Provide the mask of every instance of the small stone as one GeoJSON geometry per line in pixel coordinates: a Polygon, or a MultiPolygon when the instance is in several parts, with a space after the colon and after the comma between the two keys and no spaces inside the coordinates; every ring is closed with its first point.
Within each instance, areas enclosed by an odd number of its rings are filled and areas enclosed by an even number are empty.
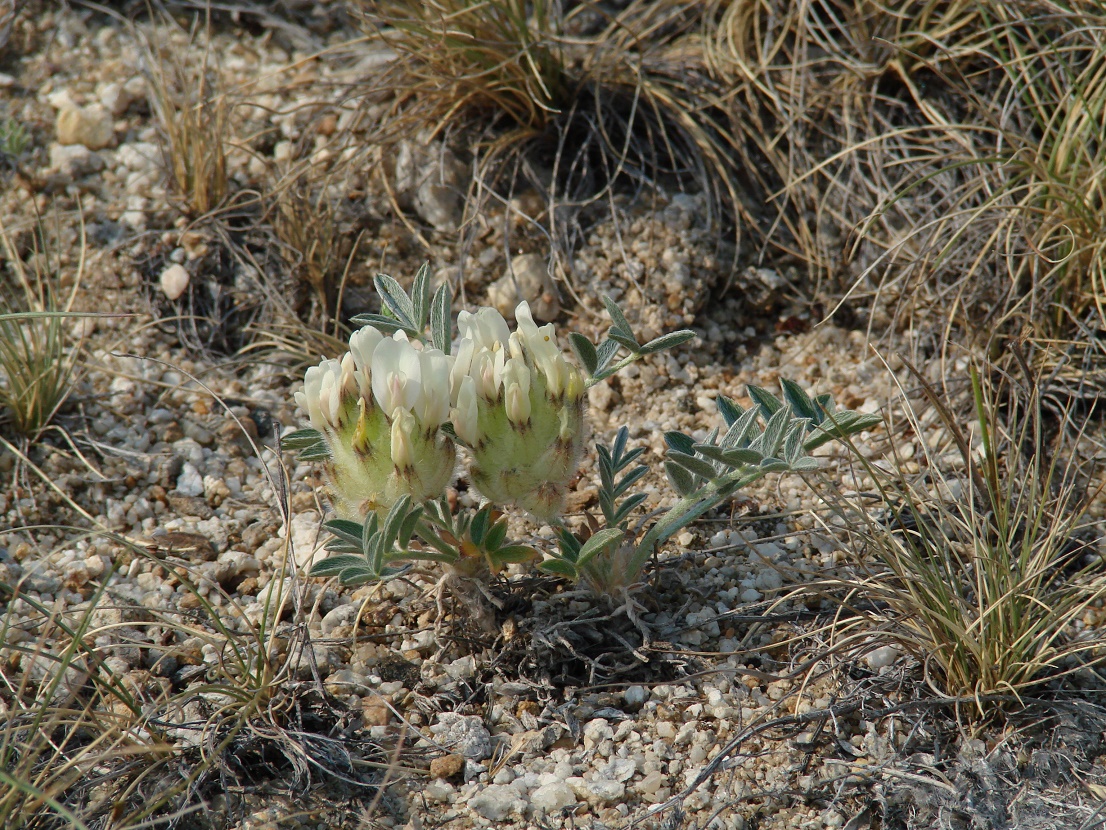
{"type": "Polygon", "coordinates": [[[590,800],[605,804],[621,802],[625,795],[625,785],[620,782],[604,778],[600,778],[590,782],[586,785],[590,800]]]}
{"type": "Polygon", "coordinates": [[[157,165],[160,158],[160,150],[155,144],[147,142],[128,142],[118,147],[115,152],[117,161],[127,169],[131,171],[144,171],[153,169],[157,165]]]}
{"type": "Polygon", "coordinates": [[[614,758],[607,765],[600,770],[601,775],[606,778],[619,782],[624,782],[630,780],[636,772],[636,765],[633,760],[625,758],[614,758]]]}
{"type": "Polygon", "coordinates": [[[108,82],[99,89],[98,94],[100,102],[106,110],[116,117],[122,116],[135,100],[132,94],[123,83],[116,82],[108,82]]]}
{"type": "Polygon", "coordinates": [[[493,784],[473,796],[468,802],[471,809],[483,817],[492,821],[501,821],[513,814],[521,815],[525,812],[527,805],[513,785],[499,785],[493,784]]]}
{"type": "Polygon", "coordinates": [[[764,568],[757,573],[755,580],[755,587],[761,591],[766,592],[775,591],[782,587],[783,581],[781,574],[773,568],[764,568]]]}
{"type": "Polygon", "coordinates": [[[431,761],[429,770],[431,777],[436,778],[448,779],[461,773],[464,768],[466,759],[460,754],[453,753],[440,757],[436,758],[431,761]]]}
{"type": "Polygon", "coordinates": [[[176,489],[178,494],[184,496],[191,496],[195,497],[202,496],[204,492],[203,482],[203,478],[195,466],[189,462],[185,462],[176,481],[176,489]]]}
{"type": "Polygon", "coordinates": [[[170,509],[179,516],[197,517],[202,520],[210,518],[215,514],[205,499],[195,496],[183,495],[178,492],[166,495],[170,509]]]}
{"type": "Polygon", "coordinates": [[[313,511],[306,511],[293,515],[291,522],[291,542],[297,564],[304,569],[308,568],[321,549],[324,541],[321,531],[319,515],[313,511]]]}
{"type": "Polygon", "coordinates": [[[362,719],[366,726],[385,726],[389,724],[392,717],[392,710],[385,702],[377,698],[363,700],[362,707],[362,719]]]}
{"type": "Polygon", "coordinates": [[[161,273],[159,280],[160,287],[168,299],[174,301],[180,298],[188,287],[190,279],[188,271],[181,264],[172,264],[161,273]]]}
{"type": "Polygon", "coordinates": [[[627,707],[639,707],[645,703],[648,698],[648,692],[642,685],[634,685],[627,688],[623,693],[623,698],[627,707]]]}
{"type": "Polygon", "coordinates": [[[533,792],[530,797],[531,803],[536,809],[552,812],[572,806],[576,803],[576,796],[569,785],[563,782],[553,782],[540,787],[533,792]]]}
{"type": "Polygon", "coordinates": [[[369,683],[367,678],[359,673],[349,669],[343,669],[329,674],[324,683],[324,687],[327,693],[335,697],[344,697],[354,694],[361,694],[369,692],[369,683]]]}
{"type": "Polygon", "coordinates": [[[874,649],[865,656],[865,661],[870,668],[876,671],[891,666],[897,660],[900,655],[900,649],[894,645],[887,645],[874,649]]]}
{"type": "Polygon", "coordinates": [[[513,319],[516,306],[523,300],[528,301],[534,319],[539,322],[547,322],[557,317],[561,308],[557,288],[548,272],[545,257],[538,254],[521,254],[513,258],[507,272],[488,288],[488,300],[506,319],[513,319]]]}
{"type": "Polygon", "coordinates": [[[187,559],[194,562],[208,562],[213,561],[217,558],[218,554],[211,540],[201,534],[179,531],[173,531],[153,537],[150,541],[150,553],[159,557],[167,557],[171,556],[187,559]]]}
{"type": "Polygon", "coordinates": [[[759,601],[763,595],[755,589],[750,587],[742,591],[739,598],[744,603],[753,603],[759,601]]]}
{"type": "Polygon", "coordinates": [[[360,603],[351,603],[337,606],[322,617],[320,627],[324,636],[332,636],[338,627],[352,627],[357,621],[360,603]]]}
{"type": "Polygon", "coordinates": [[[82,144],[68,145],[52,143],[49,151],[50,167],[69,179],[76,179],[99,171],[104,168],[104,162],[100,155],[91,151],[82,144]]]}
{"type": "Polygon", "coordinates": [[[206,238],[204,235],[195,231],[189,231],[182,234],[179,241],[187,259],[191,261],[205,256],[209,252],[210,247],[206,238]]]}
{"type": "Polygon", "coordinates": [[[437,779],[432,781],[423,788],[422,794],[429,803],[446,803],[452,801],[456,789],[450,784],[443,780],[437,779]]]}
{"type": "Polygon", "coordinates": [[[83,145],[92,150],[104,148],[111,143],[114,135],[113,120],[110,112],[98,103],[85,108],[73,107],[63,107],[58,114],[56,124],[57,139],[61,145],[83,145]]]}
{"type": "Polygon", "coordinates": [[[483,760],[491,755],[491,737],[480,716],[465,716],[455,713],[447,712],[438,714],[438,722],[430,727],[431,732],[440,743],[473,760],[483,760]]]}
{"type": "Polygon", "coordinates": [[[637,790],[641,793],[649,795],[654,794],[660,790],[664,784],[664,777],[658,772],[651,772],[644,777],[636,786],[637,790]]]}

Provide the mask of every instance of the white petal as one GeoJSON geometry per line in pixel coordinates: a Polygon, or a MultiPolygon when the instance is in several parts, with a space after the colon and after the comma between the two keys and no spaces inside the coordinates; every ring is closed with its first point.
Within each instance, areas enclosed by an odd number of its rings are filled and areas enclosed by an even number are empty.
{"type": "Polygon", "coordinates": [[[413,466],[413,454],[412,443],[414,439],[414,432],[417,427],[415,417],[407,410],[400,408],[395,411],[395,416],[390,428],[390,446],[392,463],[396,467],[402,469],[413,466]]]}
{"type": "Polygon", "coordinates": [[[436,348],[428,348],[420,353],[421,371],[421,398],[416,408],[416,413],[423,427],[438,426],[448,419],[451,399],[451,381],[450,376],[453,359],[436,348]]]}
{"type": "Polygon", "coordinates": [[[372,356],[377,346],[385,339],[383,334],[373,326],[365,326],[352,334],[349,341],[350,349],[358,369],[369,370],[371,366],[372,356]]]}
{"type": "Polygon", "coordinates": [[[410,411],[418,400],[421,389],[421,366],[418,354],[406,339],[384,339],[375,349],[372,360],[371,383],[376,401],[391,418],[398,407],[410,411]]]}
{"type": "Polygon", "coordinates": [[[499,312],[495,308],[485,307],[480,309],[474,314],[462,310],[458,315],[458,329],[462,337],[473,340],[477,348],[483,347],[493,351],[506,348],[510,332],[507,323],[499,312]]]}
{"type": "Polygon", "coordinates": [[[478,405],[475,380],[469,376],[465,376],[461,381],[457,399],[457,405],[452,414],[454,429],[457,435],[471,445],[476,445],[480,438],[478,424],[478,405]]]}
{"type": "Polygon", "coordinates": [[[473,340],[464,337],[458,344],[450,376],[451,396],[452,400],[456,401],[464,378],[469,375],[476,349],[473,340]]]}

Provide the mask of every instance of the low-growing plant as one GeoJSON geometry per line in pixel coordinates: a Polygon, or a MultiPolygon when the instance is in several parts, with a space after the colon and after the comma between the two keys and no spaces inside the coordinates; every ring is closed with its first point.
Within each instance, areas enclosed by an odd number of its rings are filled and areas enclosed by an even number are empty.
{"type": "MultiPolygon", "coordinates": [[[[946,448],[925,449],[927,474],[911,476],[900,465],[888,470],[856,455],[881,497],[882,511],[876,514],[855,498],[831,490],[826,500],[838,517],[853,552],[856,575],[822,583],[851,613],[838,631],[839,644],[867,648],[890,642],[921,661],[927,683],[941,696],[975,698],[974,716],[983,716],[995,710],[996,700],[1015,698],[1037,685],[1106,659],[1106,642],[1094,627],[1078,630],[1084,617],[1106,599],[1106,580],[1097,546],[1101,532],[1085,512],[1094,495],[1080,491],[1080,472],[1068,456],[1063,434],[1051,443],[1033,382],[994,393],[974,369],[971,378],[977,427],[967,432],[949,406],[918,376],[962,464],[955,473],[937,459],[946,448]]],[[[919,435],[923,434],[914,409],[908,409],[909,426],[919,435]]]]}
{"type": "Polygon", "coordinates": [[[31,146],[32,138],[29,132],[19,120],[11,117],[2,117],[0,121],[0,155],[15,159],[21,156],[31,146]]]}
{"type": "Polygon", "coordinates": [[[409,297],[392,277],[380,275],[375,282],[386,312],[353,318],[364,327],[352,335],[348,354],[310,369],[297,399],[313,426],[286,437],[285,446],[301,450],[301,458],[323,460],[338,519],[325,525],[336,537],[327,548],[336,555],[313,566],[313,575],[336,575],[347,584],[382,579],[399,573],[403,562],[431,559],[471,576],[498,572],[507,564],[534,560],[542,570],[585,584],[601,595],[623,596],[639,583],[646,564],[662,543],[741,489],[771,472],[810,470],[816,465],[809,452],[824,443],[877,425],[880,417],[835,410],[828,395],[813,400],[794,383],[783,381],[783,401],[757,387],[748,390],[756,405],[747,411],[723,396],[718,404],[727,428],[699,442],[678,432],[667,433],[666,471],[681,498],[654,523],[631,528],[631,519],[646,497],[630,490],[645,473],[639,449],[627,450],[628,430],[620,430],[612,447],[598,446],[601,482],[599,500],[606,524],[584,539],[574,535],[560,521],[568,484],[576,475],[586,432],[584,392],[639,359],[690,341],[695,334],[680,330],[641,344],[615,301],[605,300],[613,325],[598,345],[576,332],[569,339],[584,372],[572,367],[557,343],[552,323],[538,328],[525,301],[517,307],[514,333],[494,308],[458,314],[459,339],[454,356],[449,294],[443,285],[431,299],[426,266],[417,274],[409,297]],[[513,507],[556,527],[559,545],[541,554],[530,546],[509,543],[503,510],[513,507]],[[465,448],[470,481],[488,502],[471,516],[455,515],[441,495],[455,473],[457,443],[465,448]]]}

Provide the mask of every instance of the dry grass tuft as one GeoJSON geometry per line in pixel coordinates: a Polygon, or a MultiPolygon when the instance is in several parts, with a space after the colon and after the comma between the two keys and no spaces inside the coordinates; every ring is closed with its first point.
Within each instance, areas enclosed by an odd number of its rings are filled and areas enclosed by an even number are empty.
{"type": "Polygon", "coordinates": [[[420,117],[444,129],[457,113],[483,113],[494,119],[500,116],[520,129],[539,131],[570,101],[563,48],[557,41],[560,31],[559,4],[545,0],[530,3],[519,0],[496,0],[474,3],[469,0],[439,0],[415,4],[391,1],[375,4],[370,20],[383,43],[397,52],[407,84],[395,105],[398,112],[413,103],[421,109],[420,117]]]}
{"type": "MultiPolygon", "coordinates": [[[[1069,442],[1080,437],[1063,431],[1053,436],[1033,383],[1003,380],[994,388],[973,371],[972,384],[976,422],[967,430],[940,396],[922,380],[924,394],[948,440],[944,445],[925,449],[922,474],[907,474],[896,450],[891,469],[860,458],[866,479],[858,481],[858,489],[877,492],[882,509],[875,513],[856,496],[833,490],[826,497],[855,554],[855,576],[827,581],[820,588],[835,591],[843,610],[837,631],[838,641],[866,651],[891,642],[921,661],[926,682],[937,695],[975,700],[974,717],[991,715],[1000,700],[1010,701],[1043,684],[1106,659],[1106,641],[1092,618],[1100,615],[1106,587],[1095,521],[1086,514],[1087,505],[1100,494],[1085,492],[1085,475],[1069,442]]],[[[921,408],[907,407],[907,430],[924,436],[921,408]]]]}
{"type": "Polygon", "coordinates": [[[800,5],[758,0],[726,5],[708,43],[711,66],[734,85],[733,122],[767,163],[766,181],[775,181],[765,226],[768,244],[805,263],[817,290],[843,291],[858,306],[869,305],[873,329],[895,324],[930,329],[938,340],[954,325],[980,338],[1016,336],[1027,321],[1039,336],[1056,336],[1093,311],[1103,320],[1102,181],[1106,173],[1100,130],[1106,98],[1106,17],[1098,5],[1029,0],[914,4],[900,9],[863,0],[822,0],[800,5]]]}
{"type": "Polygon", "coordinates": [[[371,39],[397,57],[386,64],[371,96],[380,115],[371,141],[381,147],[381,160],[395,157],[394,147],[417,136],[425,144],[442,138],[458,146],[457,136],[476,136],[458,151],[472,155],[473,178],[463,227],[489,204],[507,208],[516,192],[532,188],[543,195],[550,223],[541,228],[564,263],[581,234],[581,209],[597,202],[615,208],[614,194],[692,187],[709,194],[712,220],[747,214],[739,171],[741,148],[733,142],[722,104],[727,90],[707,71],[698,42],[708,9],[689,2],[635,0],[614,14],[584,4],[564,13],[560,4],[545,2],[443,0],[428,4],[364,4],[364,16],[371,39]]]}
{"type": "Polygon", "coordinates": [[[280,243],[283,258],[299,279],[312,289],[324,320],[339,317],[342,280],[356,248],[356,241],[350,238],[338,198],[334,195],[326,180],[313,181],[309,171],[299,175],[291,174],[275,187],[269,219],[273,232],[280,243]]]}
{"type": "Polygon", "coordinates": [[[227,147],[231,137],[231,116],[234,104],[230,94],[221,88],[208,44],[202,48],[202,59],[196,66],[190,66],[167,44],[152,43],[149,38],[139,38],[144,55],[150,105],[158,120],[161,132],[165,166],[187,213],[194,218],[206,215],[222,206],[232,190],[227,173],[227,147]]]}

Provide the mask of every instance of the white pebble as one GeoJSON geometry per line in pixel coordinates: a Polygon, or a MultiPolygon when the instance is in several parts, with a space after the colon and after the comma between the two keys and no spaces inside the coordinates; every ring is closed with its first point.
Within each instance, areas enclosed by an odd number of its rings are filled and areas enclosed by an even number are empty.
{"type": "Polygon", "coordinates": [[[898,658],[900,654],[899,648],[894,645],[887,645],[875,649],[866,655],[865,660],[868,666],[872,669],[877,671],[893,664],[898,658]]]}
{"type": "Polygon", "coordinates": [[[170,300],[176,300],[181,297],[189,285],[190,277],[188,272],[181,264],[173,264],[163,271],[159,280],[162,291],[170,300]]]}
{"type": "Polygon", "coordinates": [[[204,491],[203,478],[197,469],[193,464],[186,462],[182,467],[181,472],[177,478],[176,489],[180,495],[195,497],[203,495],[204,491]]]}

